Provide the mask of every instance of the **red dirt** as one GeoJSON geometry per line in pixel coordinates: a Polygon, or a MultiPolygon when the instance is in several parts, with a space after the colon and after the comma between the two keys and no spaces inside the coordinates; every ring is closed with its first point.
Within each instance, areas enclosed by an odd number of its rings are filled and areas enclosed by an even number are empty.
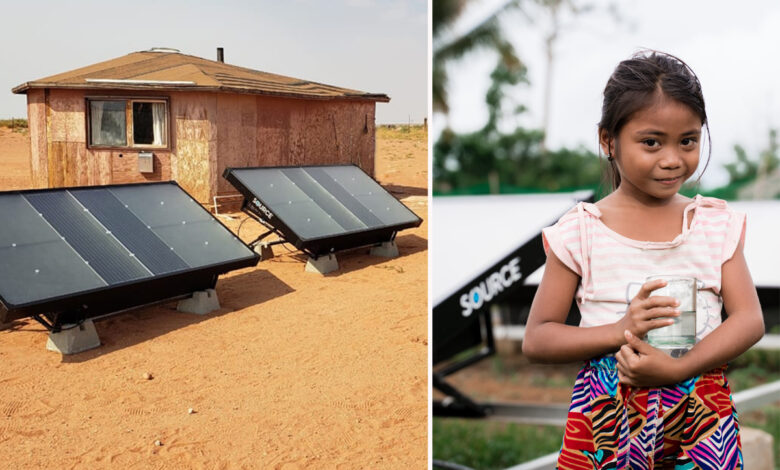
{"type": "MultiPolygon", "coordinates": [[[[140,309],[95,322],[103,346],[67,357],[45,350],[47,332],[33,320],[17,321],[0,333],[0,447],[4,468],[100,469],[105,468],[205,469],[268,468],[276,469],[319,468],[427,468],[427,221],[418,228],[400,232],[397,241],[401,256],[390,260],[368,256],[365,249],[339,254],[339,271],[323,276],[304,272],[304,258],[277,246],[275,258],[221,277],[216,287],[222,308],[204,317],[176,312],[174,302],[140,309]]],[[[377,141],[377,177],[422,218],[427,220],[427,143],[387,138],[377,141]]],[[[0,190],[29,187],[29,139],[0,128],[0,190]]],[[[251,219],[242,225],[239,237],[248,242],[261,231],[251,219]]],[[[224,223],[236,231],[244,215],[234,214],[224,223]]]]}
{"type": "Polygon", "coordinates": [[[32,181],[30,167],[30,139],[27,133],[12,132],[9,128],[4,127],[0,127],[0,169],[0,190],[8,190],[30,188],[32,181]]]}

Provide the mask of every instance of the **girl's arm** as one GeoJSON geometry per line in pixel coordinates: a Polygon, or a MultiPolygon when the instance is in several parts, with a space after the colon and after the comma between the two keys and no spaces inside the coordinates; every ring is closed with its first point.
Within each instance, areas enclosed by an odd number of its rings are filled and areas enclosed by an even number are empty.
{"type": "Polygon", "coordinates": [[[755,288],[743,252],[743,243],[741,240],[733,256],[722,265],[721,292],[724,307],[728,317],[722,324],[708,335],[688,353],[681,358],[682,374],[685,378],[692,377],[731,361],[746,351],[763,337],[765,330],[762,311],[755,288]]]}
{"type": "Polygon", "coordinates": [[[555,363],[576,362],[615,352],[627,342],[623,332],[627,330],[640,337],[644,336],[648,330],[672,324],[673,320],[669,318],[680,314],[674,308],[675,299],[664,296],[649,296],[652,291],[665,285],[663,280],[650,281],[644,284],[637,295],[629,305],[625,315],[616,323],[587,328],[565,325],[565,321],[580,280],[579,276],[569,268],[554,254],[553,250],[549,250],[543,277],[533,301],[522,346],[523,353],[532,361],[555,363]]]}
{"type": "Polygon", "coordinates": [[[622,329],[618,334],[611,325],[589,328],[565,325],[565,321],[580,280],[579,276],[565,265],[550,249],[547,255],[547,260],[542,280],[535,295],[527,322],[522,347],[522,353],[532,361],[555,363],[563,363],[584,360],[618,350],[625,341],[622,336],[622,329]]]}
{"type": "Polygon", "coordinates": [[[726,320],[680,359],[674,359],[644,343],[633,346],[623,346],[617,356],[621,383],[637,386],[658,386],[681,381],[727,363],[746,351],[764,335],[763,317],[757,294],[744,257],[742,240],[740,241],[733,256],[722,265],[721,292],[724,306],[728,315],[726,320]],[[639,354],[635,353],[638,346],[639,354]]]}

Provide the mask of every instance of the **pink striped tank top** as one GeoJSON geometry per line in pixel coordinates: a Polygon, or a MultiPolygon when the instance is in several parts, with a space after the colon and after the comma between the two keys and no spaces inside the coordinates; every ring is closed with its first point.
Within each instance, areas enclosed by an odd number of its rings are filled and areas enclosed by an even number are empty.
{"type": "Polygon", "coordinates": [[[722,300],[720,296],[722,264],[732,257],[739,242],[744,239],[745,215],[729,209],[725,201],[698,195],[685,209],[681,233],[674,240],[666,242],[649,242],[633,240],[614,232],[601,221],[601,212],[594,204],[580,203],[554,225],[542,230],[545,252],[551,249],[564,264],[580,276],[581,280],[576,293],[576,300],[581,316],[580,327],[593,327],[616,322],[625,312],[628,304],[648,276],[662,274],[696,277],[700,282],[697,303],[697,340],[701,339],[721,324],[722,300]],[[689,228],[688,216],[693,213],[689,228]]]}

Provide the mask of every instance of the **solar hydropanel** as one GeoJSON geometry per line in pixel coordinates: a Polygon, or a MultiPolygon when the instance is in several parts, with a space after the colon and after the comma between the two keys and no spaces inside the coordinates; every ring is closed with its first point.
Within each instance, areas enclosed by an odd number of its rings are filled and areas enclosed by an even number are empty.
{"type": "Polygon", "coordinates": [[[0,192],[0,220],[13,221],[0,227],[0,322],[42,313],[61,320],[78,320],[170,298],[213,287],[219,274],[258,263],[258,256],[174,182],[96,187],[0,192]]]}
{"type": "Polygon", "coordinates": [[[50,225],[84,260],[107,284],[111,285],[147,277],[152,273],[134,257],[134,254],[121,245],[117,239],[93,216],[67,191],[58,191],[25,195],[25,199],[33,206],[50,225]]]}
{"type": "Polygon", "coordinates": [[[330,166],[273,167],[265,168],[227,168],[223,176],[245,196],[244,209],[252,212],[298,248],[316,257],[320,255],[344,249],[392,240],[397,231],[407,228],[419,226],[422,220],[355,165],[336,165],[330,166]]]}
{"type": "Polygon", "coordinates": [[[157,275],[188,268],[188,266],[172,248],[168,246],[151,231],[149,226],[144,223],[131,212],[113,193],[103,189],[87,189],[73,192],[74,197],[100,221],[108,231],[112,233],[148,270],[157,275]]]}

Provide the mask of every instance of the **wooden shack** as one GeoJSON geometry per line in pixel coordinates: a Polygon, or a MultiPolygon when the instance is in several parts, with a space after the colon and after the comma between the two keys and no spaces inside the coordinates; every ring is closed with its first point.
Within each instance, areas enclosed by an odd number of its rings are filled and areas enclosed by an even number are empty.
{"type": "Polygon", "coordinates": [[[175,180],[200,202],[210,204],[216,195],[234,194],[235,190],[220,176],[226,167],[355,163],[370,175],[374,175],[375,131],[375,102],[389,102],[388,95],[367,93],[254,70],[224,63],[220,48],[215,61],[184,54],[172,49],[153,49],[127,55],[60,74],[21,84],[13,89],[14,94],[27,94],[33,186],[41,188],[175,180]]]}

